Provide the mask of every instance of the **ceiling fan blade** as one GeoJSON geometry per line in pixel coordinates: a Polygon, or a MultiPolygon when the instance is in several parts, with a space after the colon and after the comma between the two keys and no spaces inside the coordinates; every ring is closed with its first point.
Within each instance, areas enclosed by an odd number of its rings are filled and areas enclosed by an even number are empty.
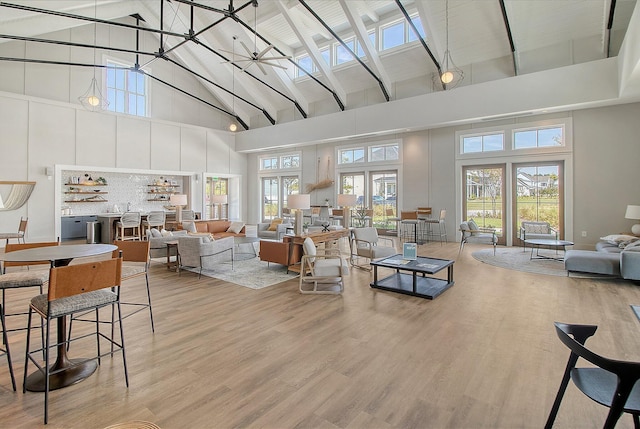
{"type": "Polygon", "coordinates": [[[265,57],[259,58],[264,61],[265,59],[266,61],[273,60],[280,60],[289,59],[292,57],[290,56],[278,56],[274,57],[265,57]]]}
{"type": "Polygon", "coordinates": [[[254,64],[254,61],[249,61],[247,65],[244,66],[241,70],[241,72],[243,72],[247,70],[250,66],[254,64]]]}
{"type": "Polygon", "coordinates": [[[281,65],[276,63],[272,63],[267,61],[262,60],[257,63],[267,65],[272,67],[276,67],[287,70],[287,67],[281,65]]]}
{"type": "Polygon", "coordinates": [[[269,45],[259,53],[256,58],[259,59],[260,59],[269,51],[274,47],[273,45],[269,45]]]}
{"type": "Polygon", "coordinates": [[[263,68],[263,63],[259,61],[255,61],[255,62],[264,75],[267,75],[267,73],[264,67],[263,68]]]}
{"type": "Polygon", "coordinates": [[[240,41],[241,46],[243,47],[248,54],[250,58],[255,58],[255,54],[249,49],[243,41],[240,41]]]}

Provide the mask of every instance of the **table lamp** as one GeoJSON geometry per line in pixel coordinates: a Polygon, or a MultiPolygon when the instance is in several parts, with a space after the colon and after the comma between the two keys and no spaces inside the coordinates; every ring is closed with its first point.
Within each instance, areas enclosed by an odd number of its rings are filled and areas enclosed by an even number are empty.
{"type": "Polygon", "coordinates": [[[338,194],[337,199],[337,204],[341,207],[345,208],[343,216],[343,220],[345,228],[349,228],[351,223],[350,219],[351,215],[351,207],[356,205],[357,201],[357,196],[354,194],[338,194]]]}
{"type": "Polygon", "coordinates": [[[187,200],[187,195],[183,194],[172,194],[169,200],[171,205],[175,206],[176,210],[176,222],[181,223],[182,221],[182,210],[183,206],[187,205],[188,201],[187,200]]]}
{"type": "MultiPolygon", "coordinates": [[[[627,219],[640,220],[640,205],[628,205],[626,209],[625,218],[627,219]]],[[[636,236],[640,235],[640,223],[636,223],[638,224],[633,225],[631,231],[636,236]]]]}
{"type": "Polygon", "coordinates": [[[218,219],[223,219],[221,218],[222,210],[222,206],[223,204],[227,204],[228,200],[228,196],[225,194],[223,195],[215,195],[211,196],[211,202],[216,205],[218,206],[218,219]]]}
{"type": "Polygon", "coordinates": [[[287,202],[290,209],[296,209],[295,213],[294,228],[294,234],[298,236],[302,235],[303,227],[303,210],[310,209],[310,194],[293,194],[288,196],[287,202]]]}

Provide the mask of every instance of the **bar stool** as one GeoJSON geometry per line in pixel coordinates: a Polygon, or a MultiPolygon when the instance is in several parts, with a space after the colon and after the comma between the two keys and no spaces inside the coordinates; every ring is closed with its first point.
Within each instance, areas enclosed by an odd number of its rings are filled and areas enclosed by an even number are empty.
{"type": "Polygon", "coordinates": [[[445,220],[446,214],[446,209],[440,210],[440,215],[438,219],[432,218],[427,219],[423,220],[428,227],[427,238],[434,237],[438,237],[442,246],[444,236],[444,242],[448,241],[447,240],[447,236],[445,220]],[[438,227],[438,232],[436,233],[431,227],[433,224],[434,228],[436,224],[438,227]]]}
{"type": "Polygon", "coordinates": [[[120,221],[117,222],[116,227],[116,240],[141,240],[141,214],[138,212],[126,212],[121,216],[120,221]],[[126,233],[127,228],[132,230],[132,235],[127,236],[126,233]]]}
{"type": "Polygon", "coordinates": [[[152,211],[148,213],[147,219],[141,221],[142,229],[142,235],[144,236],[145,232],[150,229],[154,227],[159,227],[159,229],[165,229],[165,223],[166,215],[164,211],[152,211]]]}
{"type": "Polygon", "coordinates": [[[401,240],[409,240],[412,242],[418,242],[418,231],[419,221],[417,217],[417,211],[401,211],[400,221],[401,227],[401,240]],[[413,231],[413,235],[409,234],[413,231]]]}

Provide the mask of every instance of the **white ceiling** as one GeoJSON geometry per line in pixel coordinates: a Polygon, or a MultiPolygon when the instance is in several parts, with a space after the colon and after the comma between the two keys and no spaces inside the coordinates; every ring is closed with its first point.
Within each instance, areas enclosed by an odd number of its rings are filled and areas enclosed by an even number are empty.
{"type": "MultiPolygon", "coordinates": [[[[512,54],[499,0],[449,0],[449,51],[456,64],[466,72],[463,86],[617,55],[637,0],[617,0],[610,42],[607,29],[611,0],[503,0],[516,51],[512,54]]],[[[248,46],[260,52],[266,45],[233,19],[226,19],[197,37],[201,45],[189,41],[168,55],[199,74],[261,107],[277,121],[303,119],[290,100],[296,100],[303,111],[310,116],[341,110],[336,98],[348,109],[387,101],[379,83],[363,66],[355,62],[335,68],[326,67],[314,75],[318,81],[307,78],[292,79],[294,66],[286,61],[279,61],[290,70],[267,67],[266,77],[254,66],[247,69],[274,89],[269,88],[226,64],[211,49],[230,57],[229,50],[244,53],[232,37],[236,36],[248,46]]],[[[9,5],[20,5],[120,22],[135,23],[127,16],[138,13],[145,21],[144,26],[158,29],[160,25],[160,0],[16,0],[0,3],[0,35],[50,38],[50,34],[74,27],[92,24],[86,21],[16,9],[9,5]]],[[[235,9],[247,5],[236,15],[284,53],[293,55],[323,47],[336,41],[300,1],[294,0],[260,0],[256,9],[247,1],[236,1],[232,2],[235,9]]],[[[382,83],[391,100],[443,89],[433,77],[437,69],[427,52],[418,42],[384,52],[375,52],[364,61],[382,83]]],[[[370,29],[404,17],[397,3],[392,0],[306,0],[306,4],[340,37],[351,37],[358,28],[370,29]]],[[[439,62],[447,46],[446,0],[400,0],[401,5],[411,14],[418,13],[425,31],[427,45],[439,62]]],[[[173,0],[164,2],[164,30],[182,34],[189,32],[191,7],[185,0],[173,0]]],[[[233,109],[251,127],[270,125],[259,110],[237,102],[233,109]]],[[[222,18],[222,14],[194,6],[194,32],[222,18]]],[[[224,109],[232,110],[232,96],[207,82],[203,82],[224,109]]],[[[230,8],[229,0],[193,0],[198,4],[222,10],[230,8]]],[[[184,39],[168,36],[165,50],[179,43],[184,39]]]]}

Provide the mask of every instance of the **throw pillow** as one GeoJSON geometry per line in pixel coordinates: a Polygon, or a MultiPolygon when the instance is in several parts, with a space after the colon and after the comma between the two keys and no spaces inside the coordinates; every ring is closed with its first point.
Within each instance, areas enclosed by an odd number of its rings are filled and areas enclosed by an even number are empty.
{"type": "Polygon", "coordinates": [[[471,218],[468,222],[469,229],[473,231],[477,231],[479,228],[476,222],[472,219],[471,218]]]}
{"type": "Polygon", "coordinates": [[[532,224],[529,223],[525,224],[524,228],[527,233],[536,234],[546,234],[550,232],[549,227],[545,224],[532,224]]]}
{"type": "Polygon", "coordinates": [[[201,236],[202,238],[202,242],[205,243],[209,243],[214,241],[214,238],[210,235],[212,234],[209,234],[201,236]]]}
{"type": "Polygon", "coordinates": [[[283,220],[279,218],[276,218],[272,220],[268,228],[267,227],[267,231],[277,231],[277,228],[279,224],[282,224],[283,220]]]}
{"type": "Polygon", "coordinates": [[[622,249],[629,249],[633,247],[637,247],[640,246],[640,238],[634,238],[634,239],[626,241],[620,243],[618,247],[622,249]]]}
{"type": "Polygon", "coordinates": [[[161,232],[161,236],[164,237],[169,237],[173,235],[171,232],[172,231],[166,231],[164,228],[161,232]]]}
{"type": "Polygon", "coordinates": [[[608,235],[604,237],[600,237],[600,240],[606,241],[614,245],[618,245],[623,242],[636,239],[638,238],[633,236],[622,234],[611,234],[613,235],[608,235]]]}
{"type": "Polygon", "coordinates": [[[233,233],[235,234],[239,234],[244,227],[246,223],[239,221],[233,221],[227,230],[227,232],[233,233]]]}
{"type": "Polygon", "coordinates": [[[150,228],[150,233],[152,238],[157,238],[162,237],[162,235],[160,231],[156,228],[152,228],[151,230],[150,228]]]}
{"type": "Polygon", "coordinates": [[[193,233],[197,232],[195,222],[190,221],[192,222],[182,222],[182,227],[189,232],[193,233]]]}

